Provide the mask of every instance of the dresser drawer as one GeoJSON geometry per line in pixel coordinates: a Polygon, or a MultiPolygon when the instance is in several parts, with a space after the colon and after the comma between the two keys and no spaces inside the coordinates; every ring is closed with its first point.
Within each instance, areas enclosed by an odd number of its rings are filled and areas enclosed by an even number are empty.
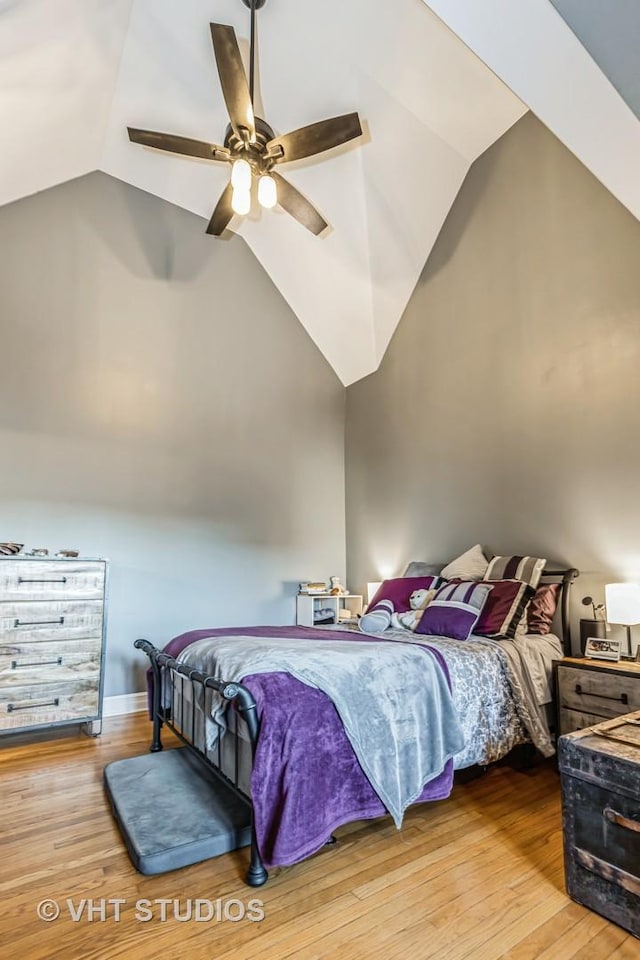
{"type": "Polygon", "coordinates": [[[99,701],[99,682],[97,678],[70,682],[51,683],[17,687],[0,686],[0,730],[6,731],[25,727],[92,718],[98,715],[99,701]]]}
{"type": "Polygon", "coordinates": [[[0,646],[4,643],[20,643],[91,638],[99,638],[102,634],[104,605],[102,600],[59,600],[55,601],[10,601],[6,603],[0,602],[0,646]]]}
{"type": "Polygon", "coordinates": [[[602,723],[605,718],[603,716],[569,709],[565,709],[561,707],[558,712],[559,722],[559,734],[563,735],[588,727],[602,723]]]}
{"type": "Polygon", "coordinates": [[[20,600],[92,599],[102,599],[104,591],[105,567],[103,563],[75,561],[31,561],[1,560],[0,565],[0,602],[20,600]]]}
{"type": "Polygon", "coordinates": [[[32,684],[70,681],[87,678],[95,678],[99,676],[101,657],[101,639],[89,639],[51,643],[21,643],[9,644],[0,642],[0,688],[22,686],[32,684]]]}
{"type": "Polygon", "coordinates": [[[599,670],[592,670],[569,667],[558,665],[559,710],[566,709],[597,716],[599,722],[605,718],[611,718],[640,708],[640,678],[624,676],[599,670]]]}

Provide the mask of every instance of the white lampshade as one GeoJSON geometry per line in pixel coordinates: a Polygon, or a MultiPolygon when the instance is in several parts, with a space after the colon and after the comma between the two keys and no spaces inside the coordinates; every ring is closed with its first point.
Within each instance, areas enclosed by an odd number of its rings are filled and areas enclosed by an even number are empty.
{"type": "Polygon", "coordinates": [[[632,583],[613,583],[605,585],[605,597],[607,621],[614,624],[633,625],[640,624],[640,585],[632,583]]]}
{"type": "Polygon", "coordinates": [[[367,582],[367,604],[370,604],[377,591],[381,585],[382,581],[376,582],[367,582]]]}

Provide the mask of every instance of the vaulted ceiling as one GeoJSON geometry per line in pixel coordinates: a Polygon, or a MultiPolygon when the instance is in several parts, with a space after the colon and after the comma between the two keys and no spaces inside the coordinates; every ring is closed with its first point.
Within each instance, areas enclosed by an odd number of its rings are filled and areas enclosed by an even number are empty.
{"type": "MultiPolygon", "coordinates": [[[[345,384],[376,370],[470,164],[530,107],[636,216],[640,216],[640,123],[548,0],[337,0],[269,0],[259,15],[259,92],[257,110],[279,133],[336,114],[358,110],[365,126],[364,140],[287,168],[287,176],[317,206],[332,228],[317,239],[281,211],[232,220],[231,229],[242,236],[345,384]]],[[[227,167],[144,149],[127,141],[127,124],[221,142],[228,121],[212,54],[208,22],[232,23],[246,53],[250,11],[238,0],[0,0],[0,120],[5,134],[0,159],[0,204],[99,169],[208,219],[229,174],[227,167]]]]}

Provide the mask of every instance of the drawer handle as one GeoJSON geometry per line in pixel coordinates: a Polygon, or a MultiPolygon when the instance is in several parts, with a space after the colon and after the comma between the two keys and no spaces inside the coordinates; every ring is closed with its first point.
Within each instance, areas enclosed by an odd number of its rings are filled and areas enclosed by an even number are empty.
{"type": "Polygon", "coordinates": [[[628,830],[638,833],[640,833],[640,821],[633,820],[628,818],[609,807],[606,807],[603,811],[604,818],[609,822],[614,823],[628,830]]]}
{"type": "Polygon", "coordinates": [[[56,697],[53,701],[45,701],[38,703],[32,702],[21,706],[10,703],[6,706],[9,713],[21,710],[27,710],[52,706],[59,706],[59,698],[56,697]]]}
{"type": "Polygon", "coordinates": [[[65,584],[67,581],[67,577],[48,579],[29,579],[21,577],[18,577],[18,584],[29,583],[60,583],[65,584]]]}
{"type": "Polygon", "coordinates": [[[19,619],[15,619],[14,624],[14,628],[29,626],[58,625],[64,625],[64,617],[59,618],[54,620],[44,621],[22,621],[19,619]]]}
{"type": "Polygon", "coordinates": [[[581,684],[577,683],[575,685],[575,690],[576,694],[588,696],[602,699],[618,701],[625,705],[628,705],[628,694],[623,693],[618,697],[612,697],[601,694],[583,690],[581,684]]]}
{"type": "Polygon", "coordinates": [[[62,665],[64,659],[60,656],[53,660],[47,660],[28,662],[27,661],[21,662],[14,660],[11,663],[11,669],[13,670],[22,668],[49,665],[62,665]]]}

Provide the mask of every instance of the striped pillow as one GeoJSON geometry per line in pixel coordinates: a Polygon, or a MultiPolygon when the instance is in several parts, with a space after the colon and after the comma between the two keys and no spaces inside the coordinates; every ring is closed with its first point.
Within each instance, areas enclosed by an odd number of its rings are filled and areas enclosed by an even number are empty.
{"type": "Polygon", "coordinates": [[[474,632],[494,639],[503,638],[513,639],[527,607],[535,593],[534,588],[516,578],[511,580],[493,581],[491,593],[481,613],[474,632]]]}
{"type": "Polygon", "coordinates": [[[380,633],[387,629],[390,625],[394,611],[394,606],[392,600],[383,600],[375,605],[371,606],[363,616],[359,619],[359,627],[362,632],[369,633],[380,633]]]}
{"type": "Polygon", "coordinates": [[[482,579],[486,581],[507,580],[519,580],[535,588],[537,587],[546,563],[545,559],[517,556],[505,556],[503,557],[495,557],[490,561],[487,569],[482,579]]]}
{"type": "Polygon", "coordinates": [[[434,636],[441,636],[459,640],[468,640],[474,629],[493,586],[489,584],[480,584],[476,582],[463,581],[448,583],[441,587],[424,612],[415,629],[416,633],[434,636]]]}

